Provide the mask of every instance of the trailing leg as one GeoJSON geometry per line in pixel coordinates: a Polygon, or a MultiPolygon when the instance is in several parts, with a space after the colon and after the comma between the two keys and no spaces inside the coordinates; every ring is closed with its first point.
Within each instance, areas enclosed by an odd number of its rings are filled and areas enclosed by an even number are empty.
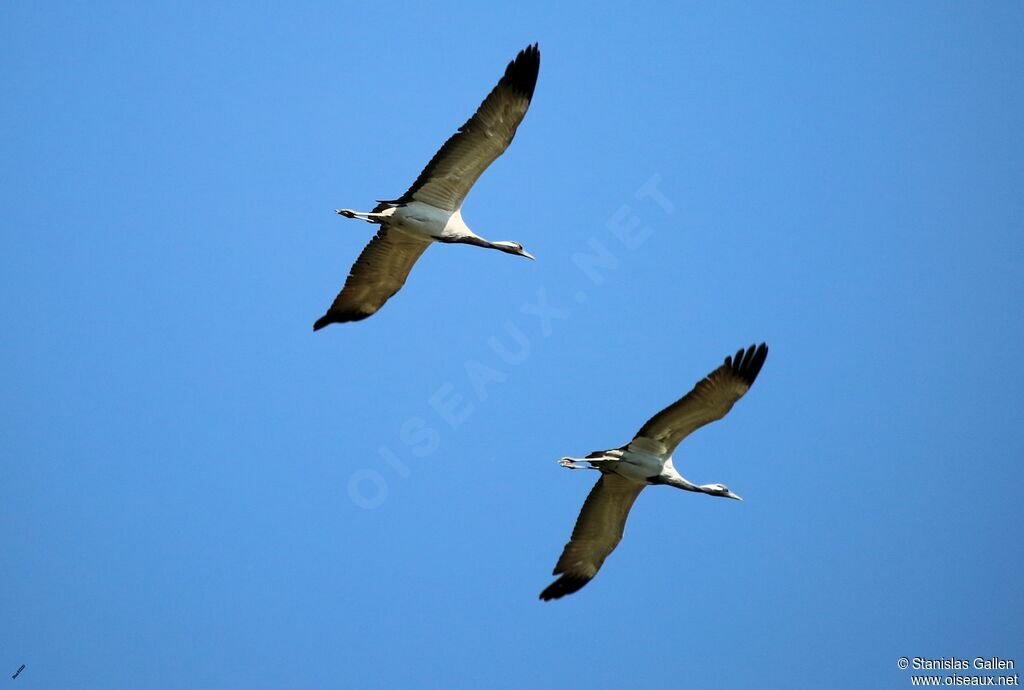
{"type": "Polygon", "coordinates": [[[348,209],[340,209],[335,211],[336,213],[345,217],[364,221],[373,224],[379,224],[389,216],[381,213],[367,212],[358,212],[348,209]]]}
{"type": "Polygon", "coordinates": [[[570,469],[591,469],[598,470],[599,468],[598,463],[604,462],[604,460],[599,460],[585,459],[564,457],[559,460],[559,464],[563,467],[570,469]],[[590,463],[588,464],[578,464],[581,463],[590,463]]]}

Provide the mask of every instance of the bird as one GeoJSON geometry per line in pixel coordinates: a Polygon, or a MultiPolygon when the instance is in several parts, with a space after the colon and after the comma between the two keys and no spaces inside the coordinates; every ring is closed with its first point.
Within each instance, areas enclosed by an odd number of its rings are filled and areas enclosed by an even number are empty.
{"type": "Polygon", "coordinates": [[[689,393],[648,420],[629,443],[617,449],[597,451],[584,458],[563,457],[558,463],[569,469],[597,469],[602,474],[585,501],[571,536],[554,568],[553,574],[562,576],[541,592],[540,600],[553,600],[578,591],[595,576],[605,560],[621,540],[630,509],[642,490],[648,485],[666,485],[685,490],[738,500],[743,500],[721,483],[696,485],[681,476],[674,466],[672,456],[679,443],[696,429],[723,418],[752,385],[765,361],[768,349],[765,343],[738,351],[698,383],[689,393]]]}
{"type": "Polygon", "coordinates": [[[479,177],[509,146],[531,103],[539,73],[540,55],[538,43],[521,50],[508,65],[502,77],[469,120],[439,149],[407,191],[398,200],[382,201],[369,213],[340,208],[335,213],[381,226],[376,235],[363,250],[353,266],[343,288],[325,314],[315,322],[313,329],[317,331],[330,324],[362,320],[376,313],[404,284],[414,264],[432,242],[470,244],[532,259],[536,258],[516,242],[487,240],[473,232],[462,219],[461,208],[468,193],[479,177]]]}

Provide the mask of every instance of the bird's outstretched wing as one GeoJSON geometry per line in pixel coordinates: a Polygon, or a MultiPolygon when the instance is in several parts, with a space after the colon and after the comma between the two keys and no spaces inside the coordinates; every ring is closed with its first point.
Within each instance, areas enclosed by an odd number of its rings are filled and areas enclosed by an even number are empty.
{"type": "Polygon", "coordinates": [[[745,350],[741,349],[732,357],[726,357],[724,363],[702,380],[686,395],[651,418],[638,432],[634,440],[649,439],[661,444],[670,452],[687,436],[698,428],[724,417],[730,410],[735,402],[745,394],[756,378],[766,359],[768,347],[763,343],[756,347],[752,345],[745,350]]]}
{"type": "Polygon", "coordinates": [[[546,588],[540,595],[541,600],[556,599],[579,590],[595,576],[606,558],[616,547],[621,539],[630,509],[645,485],[631,481],[616,474],[608,473],[600,478],[588,496],[579,515],[572,535],[554,569],[553,574],[562,576],[546,588]]]}
{"type": "Polygon", "coordinates": [[[361,320],[373,314],[401,288],[415,263],[431,242],[384,226],[366,246],[353,266],[343,288],[325,314],[314,325],[314,332],[330,324],[361,320]]]}
{"type": "Polygon", "coordinates": [[[539,72],[540,56],[538,45],[534,44],[521,51],[507,67],[503,77],[481,104],[476,112],[436,153],[407,192],[395,201],[383,202],[378,208],[407,203],[416,200],[450,211],[459,210],[469,191],[486,168],[508,148],[530,104],[539,72]]]}

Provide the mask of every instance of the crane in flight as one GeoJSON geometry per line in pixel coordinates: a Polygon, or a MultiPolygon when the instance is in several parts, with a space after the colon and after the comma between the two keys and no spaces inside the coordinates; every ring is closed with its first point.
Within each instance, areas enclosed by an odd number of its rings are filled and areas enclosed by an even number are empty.
{"type": "Polygon", "coordinates": [[[642,490],[648,485],[666,485],[685,490],[739,500],[743,500],[721,483],[696,485],[681,476],[673,465],[672,455],[680,442],[696,429],[724,417],[754,382],[766,359],[768,347],[764,343],[739,351],[697,384],[689,393],[648,420],[629,443],[619,448],[594,452],[584,458],[561,458],[560,465],[572,469],[597,469],[602,474],[585,501],[572,534],[552,573],[562,576],[539,594],[541,600],[553,600],[578,591],[592,579],[622,538],[629,511],[642,490]]]}
{"type": "Polygon", "coordinates": [[[382,226],[354,263],[343,288],[325,314],[314,323],[314,332],[330,324],[362,320],[377,312],[404,284],[413,266],[428,246],[434,242],[469,244],[534,259],[518,242],[487,240],[474,233],[463,220],[461,210],[465,198],[479,177],[509,146],[531,102],[539,72],[540,56],[538,45],[534,44],[522,50],[508,65],[502,78],[481,104],[475,114],[440,148],[405,194],[393,201],[381,201],[370,213],[341,209],[337,214],[382,226]]]}

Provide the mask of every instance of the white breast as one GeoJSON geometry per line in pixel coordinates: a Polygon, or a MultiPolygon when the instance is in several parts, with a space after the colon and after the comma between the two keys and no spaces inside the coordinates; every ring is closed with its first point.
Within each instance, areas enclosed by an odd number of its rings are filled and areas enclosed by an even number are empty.
{"type": "Polygon", "coordinates": [[[616,473],[636,481],[644,481],[651,477],[660,475],[667,459],[659,455],[642,450],[634,450],[630,447],[623,454],[620,462],[613,465],[616,473]]]}
{"type": "Polygon", "coordinates": [[[391,226],[414,235],[422,236],[432,239],[444,236],[454,217],[458,215],[458,223],[461,223],[461,216],[458,211],[450,212],[419,201],[414,201],[395,210],[391,226]]]}

